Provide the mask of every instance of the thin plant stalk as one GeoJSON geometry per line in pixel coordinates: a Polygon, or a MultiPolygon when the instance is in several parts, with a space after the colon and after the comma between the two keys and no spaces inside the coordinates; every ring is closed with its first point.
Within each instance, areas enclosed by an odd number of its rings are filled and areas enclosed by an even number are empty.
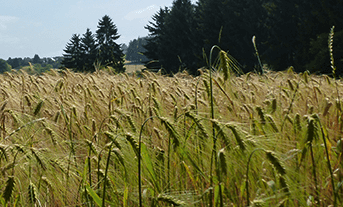
{"type": "Polygon", "coordinates": [[[258,51],[256,44],[256,36],[253,36],[252,40],[256,54],[258,61],[261,69],[261,73],[263,76],[264,73],[263,66],[260,59],[258,51]]]}
{"type": "Polygon", "coordinates": [[[143,128],[147,122],[151,119],[155,118],[157,116],[152,116],[148,118],[143,122],[143,123],[140,130],[139,141],[138,146],[139,144],[138,157],[138,184],[139,200],[139,207],[143,207],[142,200],[142,187],[141,176],[142,178],[141,171],[141,148],[142,136],[143,128]]]}
{"type": "Polygon", "coordinates": [[[259,150],[264,150],[260,148],[256,148],[258,149],[254,149],[251,153],[248,159],[247,165],[246,176],[246,192],[247,202],[247,206],[251,205],[250,204],[250,200],[249,185],[249,167],[250,161],[252,157],[252,156],[255,152],[259,150]]]}
{"type": "Polygon", "coordinates": [[[311,141],[309,144],[311,157],[312,164],[313,166],[312,165],[312,170],[314,178],[315,188],[316,196],[315,200],[319,203],[317,204],[320,205],[319,194],[318,184],[316,172],[316,167],[315,163],[313,149],[311,141]]]}
{"type": "Polygon", "coordinates": [[[115,143],[113,139],[112,142],[109,148],[108,156],[107,159],[105,172],[104,179],[103,195],[102,200],[102,207],[105,207],[105,203],[106,191],[107,177],[109,165],[111,154],[113,144],[115,143]]]}
{"type": "Polygon", "coordinates": [[[286,118],[289,114],[290,113],[293,106],[294,101],[295,103],[295,98],[299,88],[300,80],[297,84],[297,86],[294,92],[291,102],[286,114],[284,119],[282,123],[281,130],[282,131],[283,131],[284,125],[286,121],[286,118]]]}
{"type": "MultiPolygon", "coordinates": [[[[212,122],[212,127],[213,145],[211,157],[210,172],[210,207],[213,207],[213,196],[214,198],[213,192],[214,194],[213,187],[213,162],[217,163],[216,150],[216,133],[215,128],[213,123],[212,122]],[[215,159],[215,161],[212,160],[215,159]]],[[[216,45],[212,47],[210,53],[209,65],[210,81],[210,95],[211,113],[211,118],[213,121],[215,117],[214,114],[214,109],[213,90],[212,71],[212,55],[215,48],[218,48],[220,51],[221,49],[216,45]]]]}
{"type": "Polygon", "coordinates": [[[319,123],[321,130],[323,141],[325,149],[327,161],[328,167],[330,173],[331,181],[332,190],[334,194],[334,207],[338,206],[337,205],[337,193],[335,189],[335,187],[334,178],[330,161],[330,157],[327,145],[326,138],[327,137],[323,127],[318,116],[316,114],[316,117],[319,123]]]}

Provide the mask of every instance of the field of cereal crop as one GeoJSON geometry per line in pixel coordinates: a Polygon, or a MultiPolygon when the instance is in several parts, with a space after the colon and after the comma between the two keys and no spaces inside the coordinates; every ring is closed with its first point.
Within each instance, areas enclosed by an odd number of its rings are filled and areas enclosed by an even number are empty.
{"type": "Polygon", "coordinates": [[[51,70],[39,76],[29,75],[23,70],[0,75],[0,150],[1,194],[0,201],[2,206],[198,206],[316,206],[343,205],[342,134],[343,127],[342,110],[343,85],[340,79],[336,80],[324,75],[296,74],[290,69],[282,72],[267,72],[262,75],[251,73],[239,76],[231,74],[224,76],[222,72],[214,71],[211,80],[208,71],[202,71],[202,75],[193,77],[183,73],[168,77],[144,71],[138,78],[127,74],[110,75],[102,71],[92,74],[74,73],[68,70],[60,72],[51,70]]]}

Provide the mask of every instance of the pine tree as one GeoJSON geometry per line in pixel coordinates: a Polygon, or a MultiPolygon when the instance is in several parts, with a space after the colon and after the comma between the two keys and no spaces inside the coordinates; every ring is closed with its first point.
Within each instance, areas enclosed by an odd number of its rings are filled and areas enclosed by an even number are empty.
{"type": "Polygon", "coordinates": [[[65,66],[64,67],[72,69],[74,69],[77,71],[83,71],[83,62],[82,55],[83,57],[82,51],[81,40],[80,35],[76,34],[74,34],[71,39],[69,43],[67,43],[66,47],[63,51],[66,53],[64,54],[63,55],[63,59],[61,64],[65,66]]]}
{"type": "Polygon", "coordinates": [[[124,63],[124,55],[122,50],[120,46],[115,42],[120,36],[119,34],[118,36],[118,31],[116,26],[108,15],[106,15],[99,21],[98,26],[98,28],[96,32],[96,36],[98,43],[98,61],[102,64],[100,65],[113,67],[117,72],[125,72],[124,63]]]}
{"type": "Polygon", "coordinates": [[[82,56],[83,62],[83,71],[92,72],[96,71],[95,70],[94,64],[96,63],[97,48],[95,38],[94,40],[94,36],[92,33],[89,28],[88,28],[86,32],[81,39],[82,56]]]}

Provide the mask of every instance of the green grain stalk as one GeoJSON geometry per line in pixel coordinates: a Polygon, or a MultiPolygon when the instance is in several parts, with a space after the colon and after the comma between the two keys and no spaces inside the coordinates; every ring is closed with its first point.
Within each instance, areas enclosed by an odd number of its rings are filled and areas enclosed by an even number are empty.
{"type": "MultiPolygon", "coordinates": [[[[211,157],[210,172],[210,187],[211,189],[209,194],[210,206],[211,207],[213,207],[213,199],[214,195],[213,188],[213,163],[217,163],[216,150],[216,131],[214,126],[212,123],[212,134],[213,144],[211,157]],[[212,160],[215,159],[215,161],[212,160]]],[[[219,49],[221,52],[221,49],[217,46],[216,45],[212,47],[210,52],[209,67],[208,66],[210,75],[209,77],[210,79],[210,85],[209,89],[210,91],[210,95],[211,115],[211,119],[213,120],[215,119],[214,112],[214,108],[213,91],[212,68],[213,70],[212,61],[212,55],[215,48],[219,49]]]]}
{"type": "Polygon", "coordinates": [[[286,171],[284,165],[280,159],[276,156],[275,152],[268,150],[267,150],[260,148],[256,148],[250,153],[247,164],[246,177],[245,186],[246,184],[246,192],[247,202],[247,206],[250,206],[250,202],[249,183],[249,165],[251,160],[254,153],[258,151],[264,151],[268,161],[270,162],[274,169],[278,172],[279,176],[280,184],[282,188],[284,191],[285,192],[289,193],[289,189],[284,177],[286,175],[286,171]]]}
{"type": "MultiPolygon", "coordinates": [[[[300,80],[297,84],[296,88],[295,88],[291,102],[289,106],[286,114],[285,117],[290,113],[293,106],[294,101],[295,103],[295,98],[297,93],[299,89],[300,80]]],[[[281,133],[283,130],[284,126],[286,119],[287,118],[284,118],[281,126],[281,133]]]]}
{"type": "Polygon", "coordinates": [[[314,177],[315,191],[316,195],[315,200],[318,204],[320,204],[319,195],[320,197],[319,193],[317,177],[316,165],[314,157],[313,148],[313,142],[315,138],[316,140],[318,136],[317,133],[317,127],[315,121],[317,121],[313,118],[311,116],[308,120],[307,133],[306,139],[306,143],[305,147],[308,146],[310,150],[310,154],[312,163],[312,172],[314,177]]]}
{"type": "Polygon", "coordinates": [[[146,123],[151,119],[156,118],[155,116],[151,116],[145,120],[141,126],[139,137],[138,150],[138,183],[139,201],[139,207],[143,207],[142,196],[142,181],[141,164],[141,158],[142,160],[141,152],[142,146],[141,148],[142,141],[142,137],[143,129],[146,123]]]}
{"type": "Polygon", "coordinates": [[[106,193],[107,179],[109,166],[111,154],[113,146],[114,144],[115,146],[117,142],[116,141],[117,136],[115,137],[111,137],[112,139],[112,141],[110,145],[108,150],[108,154],[106,164],[104,179],[103,191],[102,196],[102,207],[103,207],[107,206],[105,205],[106,199],[105,201],[106,195],[106,193]]]}
{"type": "Polygon", "coordinates": [[[327,131],[326,130],[321,123],[319,116],[316,114],[312,115],[312,117],[319,123],[322,136],[325,149],[327,162],[328,168],[330,173],[331,181],[331,185],[334,196],[334,207],[338,206],[337,205],[337,199],[338,197],[337,192],[335,188],[334,177],[331,165],[331,162],[330,155],[327,143],[328,139],[327,131]]]}
{"type": "Polygon", "coordinates": [[[257,60],[258,58],[259,65],[261,69],[261,73],[263,76],[264,72],[263,68],[260,58],[256,44],[256,36],[253,36],[252,40],[256,54],[257,60]]]}
{"type": "Polygon", "coordinates": [[[250,153],[247,164],[246,173],[246,183],[245,181],[246,187],[245,186],[246,190],[246,192],[247,204],[245,205],[250,206],[250,199],[249,184],[249,166],[251,159],[253,155],[256,151],[263,150],[264,152],[264,149],[258,148],[256,149],[255,149],[250,153]]]}

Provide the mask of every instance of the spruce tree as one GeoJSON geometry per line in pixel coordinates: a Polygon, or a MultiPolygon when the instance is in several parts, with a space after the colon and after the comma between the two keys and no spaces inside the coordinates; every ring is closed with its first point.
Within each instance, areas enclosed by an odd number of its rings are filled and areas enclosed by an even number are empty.
{"type": "Polygon", "coordinates": [[[196,65],[197,61],[195,55],[195,45],[194,36],[196,35],[195,28],[195,21],[194,19],[195,9],[190,0],[175,0],[173,3],[172,8],[169,14],[165,20],[165,31],[161,37],[161,46],[163,47],[163,51],[160,55],[160,62],[168,73],[176,73],[182,70],[187,69],[190,73],[195,74],[197,70],[196,65]]]}
{"type": "Polygon", "coordinates": [[[111,18],[107,15],[106,15],[99,21],[98,26],[98,28],[96,32],[96,36],[98,43],[98,54],[97,58],[101,65],[113,67],[116,71],[117,72],[125,72],[124,63],[124,55],[122,50],[120,46],[115,42],[120,36],[117,29],[116,25],[113,23],[111,18]]]}
{"type": "Polygon", "coordinates": [[[81,40],[82,53],[83,65],[83,71],[92,72],[96,71],[95,70],[94,64],[96,63],[97,49],[96,40],[95,42],[94,36],[90,30],[89,27],[86,32],[83,36],[81,40]]]}
{"type": "MultiPolygon", "coordinates": [[[[217,45],[223,49],[227,49],[227,46],[222,45],[219,37],[226,22],[222,13],[221,12],[223,7],[225,7],[223,0],[199,0],[197,4],[196,13],[196,19],[199,38],[197,40],[202,48],[197,48],[200,49],[204,48],[207,55],[209,55],[210,50],[213,45],[217,45]]],[[[225,35],[227,34],[222,34],[225,35]]]]}
{"type": "Polygon", "coordinates": [[[164,49],[162,43],[162,38],[166,31],[165,30],[166,17],[168,16],[170,11],[168,7],[163,7],[165,8],[160,8],[160,9],[157,13],[153,15],[152,20],[154,21],[149,21],[149,24],[144,27],[146,29],[150,32],[149,33],[146,44],[143,46],[146,50],[144,54],[150,61],[146,66],[149,68],[161,68],[161,63],[159,62],[160,56],[160,54],[162,54],[164,49]]]}
{"type": "Polygon", "coordinates": [[[63,51],[66,53],[64,54],[63,55],[63,59],[61,64],[65,66],[64,67],[72,69],[74,69],[77,71],[83,71],[83,61],[82,56],[83,56],[82,52],[82,48],[80,35],[74,33],[69,43],[67,43],[66,47],[63,51]]]}

